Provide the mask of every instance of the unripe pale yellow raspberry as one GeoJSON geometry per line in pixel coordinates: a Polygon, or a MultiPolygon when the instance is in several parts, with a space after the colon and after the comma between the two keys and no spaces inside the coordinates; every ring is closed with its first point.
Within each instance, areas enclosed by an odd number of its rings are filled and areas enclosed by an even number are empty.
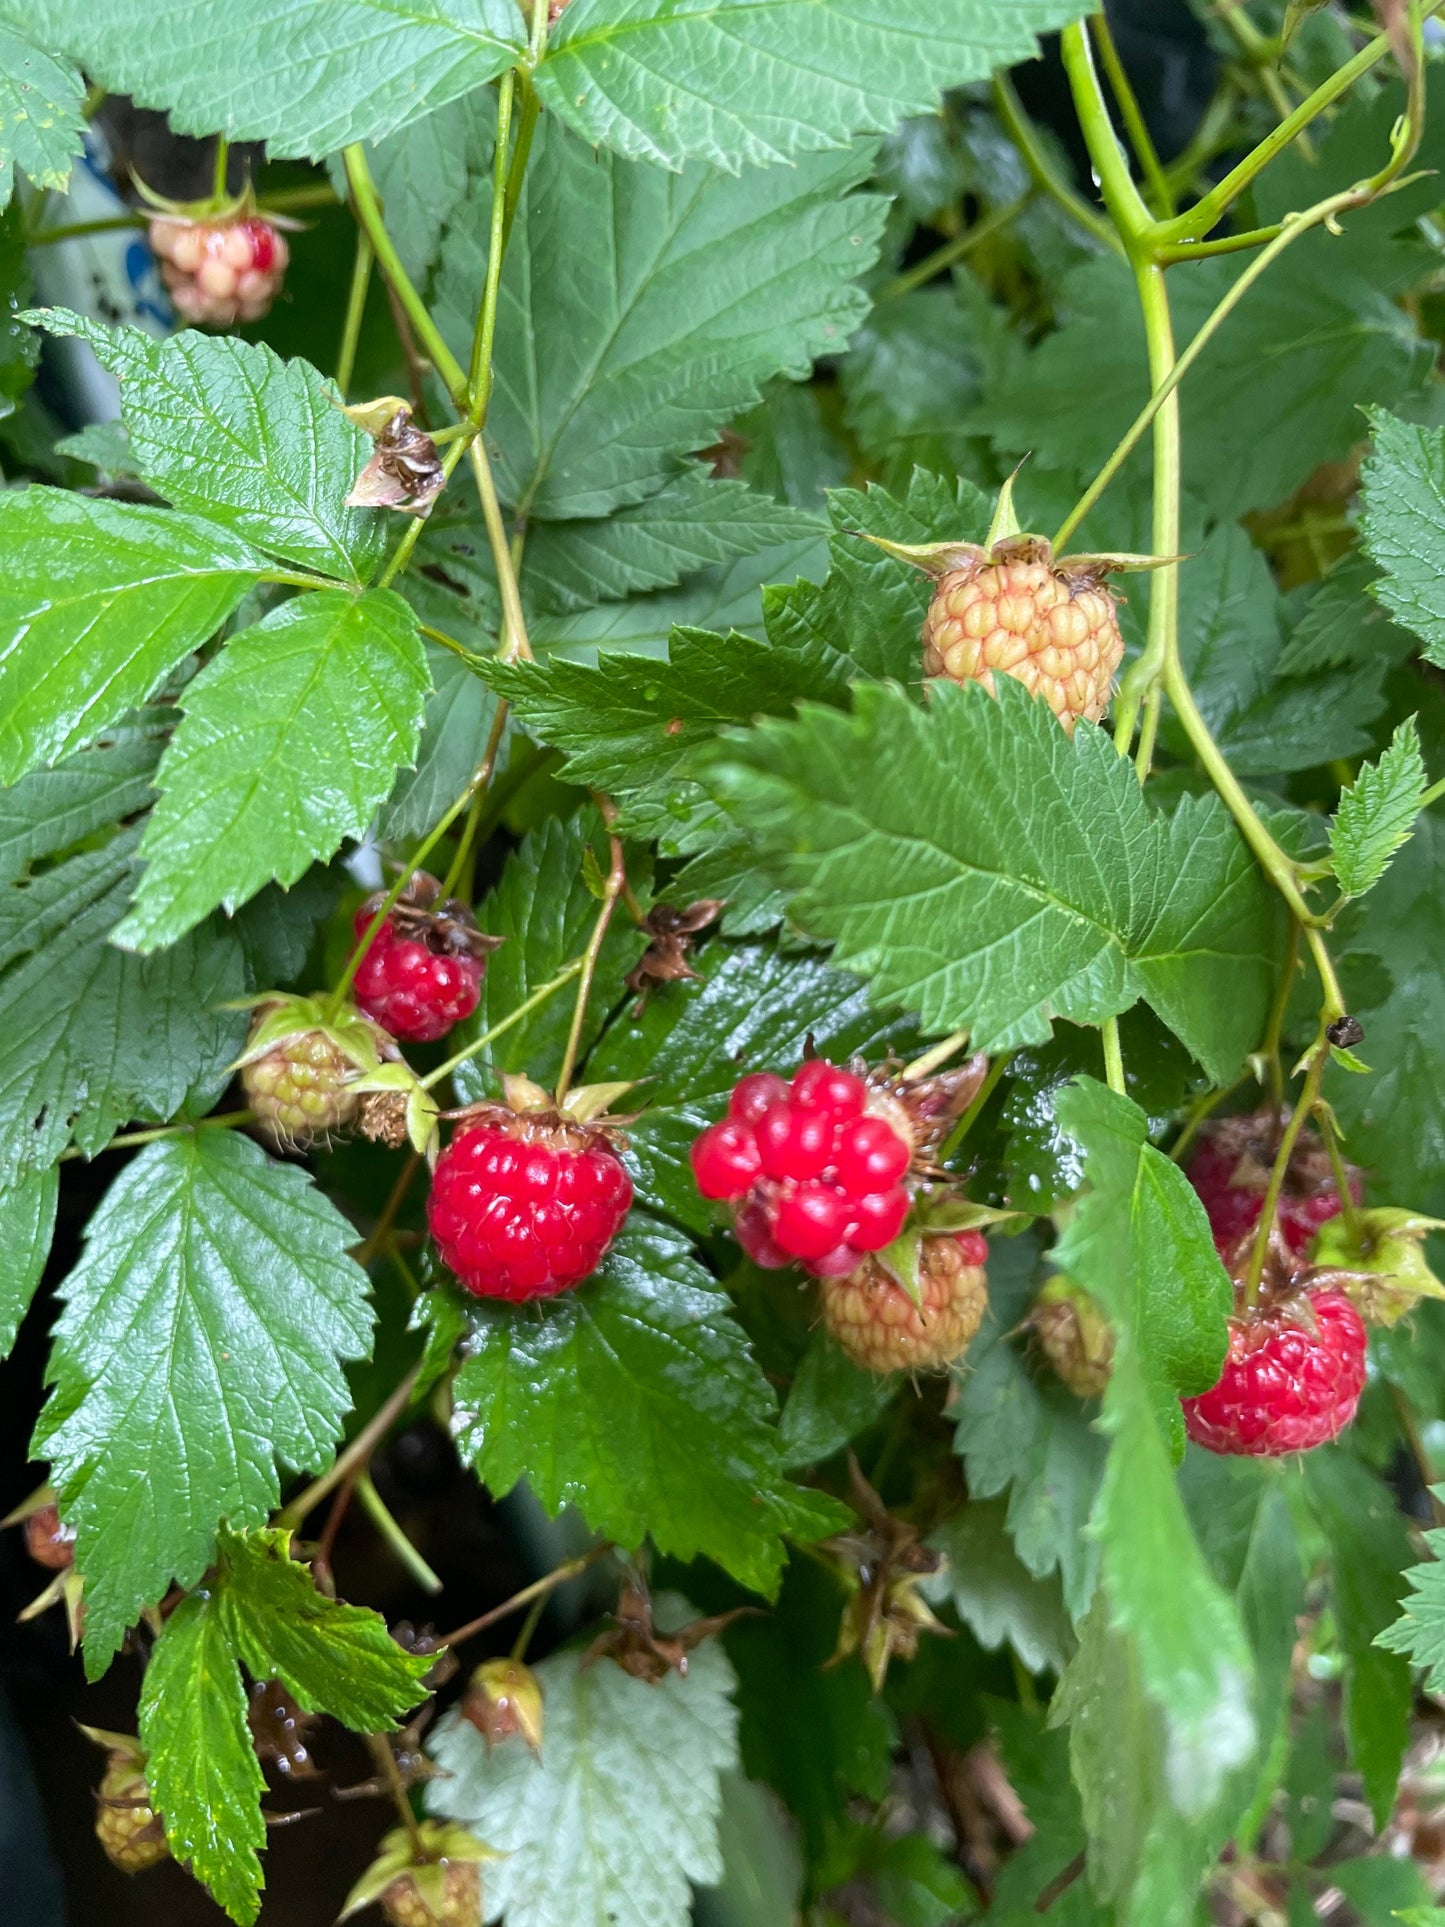
{"type": "Polygon", "coordinates": [[[923,624],[924,673],[960,682],[981,681],[994,694],[994,672],[1008,674],[1045,699],[1070,734],[1080,717],[1097,723],[1106,711],[1124,648],[1115,599],[1096,570],[1055,568],[1043,545],[1024,542],[1016,554],[994,561],[970,560],[940,576],[923,624]]]}
{"type": "Polygon", "coordinates": [[[1113,1360],[1114,1342],[1113,1331],[1095,1301],[1070,1279],[1057,1275],[1042,1288],[1028,1321],[1046,1358],[1061,1381],[1079,1398],[1101,1398],[1108,1385],[1113,1360]]]}
{"type": "Polygon", "coordinates": [[[920,1247],[921,1307],[917,1305],[873,1256],[851,1274],[821,1281],[822,1314],[829,1334],[855,1362],[878,1374],[896,1371],[941,1371],[964,1352],[980,1326],[987,1303],[985,1268],[986,1240],[977,1232],[925,1236],[920,1247]]]}
{"type": "Polygon", "coordinates": [[[359,1095],[348,1086],[355,1069],[343,1053],[321,1032],[308,1032],[288,1039],[263,1056],[243,1066],[242,1085],[258,1121],[274,1139],[285,1145],[303,1145],[349,1121],[359,1107],[359,1095]]]}
{"type": "Polygon", "coordinates": [[[383,1914],[392,1927],[479,1927],[482,1919],[481,1873],[478,1865],[469,1862],[451,1861],[445,1864],[440,1894],[428,1901],[411,1873],[402,1874],[379,1896],[383,1914]]]}

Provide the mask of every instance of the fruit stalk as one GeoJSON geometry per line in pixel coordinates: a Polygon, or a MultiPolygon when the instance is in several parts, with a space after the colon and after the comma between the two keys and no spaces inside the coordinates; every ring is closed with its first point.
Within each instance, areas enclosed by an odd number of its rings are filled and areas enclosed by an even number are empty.
{"type": "MultiPolygon", "coordinates": [[[[627,886],[623,847],[619,838],[609,833],[610,865],[604,888],[604,895],[582,963],[572,1021],[556,1088],[556,1098],[559,1106],[564,1102],[577,1062],[582,1032],[598,958],[619,898],[627,886]]],[[[604,819],[610,823],[616,814],[608,805],[603,809],[604,819]]]]}

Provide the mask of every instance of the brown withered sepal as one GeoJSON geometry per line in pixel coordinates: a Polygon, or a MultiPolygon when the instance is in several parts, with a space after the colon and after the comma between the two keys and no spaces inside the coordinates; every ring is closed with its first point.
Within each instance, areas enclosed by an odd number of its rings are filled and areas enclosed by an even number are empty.
{"type": "Polygon", "coordinates": [[[680,910],[668,904],[656,904],[642,921],[641,927],[649,938],[648,948],[625,978],[626,987],[639,995],[632,1016],[640,1016],[650,991],[656,984],[684,979],[696,979],[698,974],[690,965],[689,958],[693,937],[716,920],[724,907],[723,900],[704,899],[680,910]]]}
{"type": "Polygon", "coordinates": [[[691,1652],[740,1617],[750,1615],[757,1610],[747,1606],[721,1614],[700,1618],[668,1634],[659,1633],[655,1625],[650,1591],[639,1575],[624,1582],[611,1627],[592,1643],[582,1661],[584,1668],[609,1657],[629,1675],[657,1685],[671,1670],[686,1677],[691,1652]]]}
{"type": "Polygon", "coordinates": [[[414,424],[411,408],[403,403],[373,437],[373,452],[346,498],[346,506],[389,508],[421,516],[428,514],[446,478],[433,439],[414,424]]]}

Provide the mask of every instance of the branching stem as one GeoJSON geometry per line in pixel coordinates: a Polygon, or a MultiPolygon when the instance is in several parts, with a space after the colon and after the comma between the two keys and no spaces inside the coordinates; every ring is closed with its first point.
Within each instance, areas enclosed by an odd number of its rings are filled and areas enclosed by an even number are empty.
{"type": "Polygon", "coordinates": [[[543,1598],[558,1586],[578,1576],[599,1559],[613,1550],[610,1542],[602,1542],[580,1555],[568,1560],[498,1605],[444,1637],[442,1643],[450,1650],[539,1598],[543,1598]]]}

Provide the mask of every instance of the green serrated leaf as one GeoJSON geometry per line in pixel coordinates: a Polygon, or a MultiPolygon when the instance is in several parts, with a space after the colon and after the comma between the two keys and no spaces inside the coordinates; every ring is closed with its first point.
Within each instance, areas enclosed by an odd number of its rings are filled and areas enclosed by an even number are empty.
{"type": "Polygon", "coordinates": [[[671,1672],[656,1686],[632,1678],[608,1659],[586,1668],[576,1653],[559,1653],[536,1666],[546,1709],[545,1745],[540,1757],[518,1745],[489,1748],[473,1726],[451,1714],[441,1723],[429,1749],[448,1775],[427,1786],[427,1808],[462,1822],[503,1856],[487,1872],[487,1907],[505,1912],[510,1927],[559,1927],[562,1922],[612,1922],[618,1927],[685,1927],[691,1912],[691,1884],[712,1885],[723,1872],[718,1836],[719,1775],[737,1764],[737,1716],[730,1699],[734,1675],[719,1644],[711,1640],[691,1655],[686,1677],[671,1672]]]}
{"type": "Polygon", "coordinates": [[[223,1006],[246,988],[240,947],[211,927],[194,932],[157,958],[142,959],[122,953],[109,941],[133,889],[136,832],[126,832],[106,847],[88,850],[0,892],[0,1182],[49,1165],[71,1141],[93,1156],[121,1124],[135,1118],[161,1123],[193,1101],[203,1109],[218,1096],[244,1031],[244,1018],[223,1006]]]}
{"type": "Polygon", "coordinates": [[[1383,660],[1389,664],[1400,662],[1414,652],[1415,644],[1410,634],[1391,623],[1373,591],[1380,572],[1364,553],[1354,549],[1339,559],[1311,592],[1275,667],[1279,676],[1308,676],[1317,671],[1383,660]]]}
{"type": "Polygon", "coordinates": [[[1059,1118],[1085,1149],[1089,1189],[1053,1255],[1098,1301],[1114,1327],[1116,1346],[1101,1423],[1111,1442],[1105,1477],[1089,1524],[1101,1547],[1102,1591],[1076,1661],[1060,1687],[1060,1714],[1072,1719],[1071,1744],[1089,1823],[1096,1890],[1121,1902],[1121,1919],[1181,1922],[1192,1918],[1192,1892],[1182,1873],[1205,1863],[1211,1819],[1232,1775],[1255,1753],[1251,1658],[1234,1604],[1210,1572],[1193,1533],[1174,1477],[1171,1444],[1182,1439],[1176,1393],[1208,1390],[1222,1364],[1231,1294],[1200,1203],[1178,1167],[1147,1143],[1147,1118],[1132,1102],[1083,1077],[1059,1098],[1059,1118]],[[1112,1778],[1104,1762],[1111,1750],[1121,1761],[1112,1778]]]}
{"type": "Polygon", "coordinates": [[[368,1353],[372,1321],[364,1274],[346,1254],[355,1232],[298,1167],[276,1163],[238,1133],[204,1129],[145,1147],[115,1180],[88,1228],[85,1255],[59,1291],[66,1307],[56,1327],[49,1377],[53,1392],[36,1428],[35,1452],[50,1461],[64,1517],[77,1528],[77,1562],[86,1574],[86,1665],[92,1677],[102,1672],[139,1609],[157,1600],[172,1581],[193,1585],[212,1558],[218,1521],[259,1525],[279,1501],[278,1462],[296,1471],[319,1471],[330,1459],[351,1399],[341,1365],[368,1353]]]}
{"type": "MultiPolygon", "coordinates": [[[[1305,235],[1246,298],[1201,355],[1193,387],[1182,390],[1184,444],[1190,451],[1188,483],[1231,523],[1246,509],[1279,504],[1322,462],[1343,458],[1358,439],[1361,402],[1392,406],[1420,380],[1427,347],[1395,299],[1431,273],[1431,256],[1410,233],[1416,193],[1429,200],[1428,180],[1329,232],[1305,235]]],[[[1143,330],[1125,263],[1102,255],[1067,273],[1053,297],[1066,323],[996,380],[978,418],[1009,452],[1030,450],[1041,465],[1089,475],[1104,461],[1150,392],[1143,330]]],[[[1391,126],[1404,107],[1403,90],[1394,84],[1340,112],[1310,164],[1285,154],[1260,184],[1257,218],[1273,221],[1373,172],[1388,155],[1391,126]]],[[[1245,268],[1236,256],[1171,269],[1172,316],[1180,339],[1189,339],[1245,268]]],[[[1432,126],[1414,164],[1427,170],[1440,166],[1439,128],[1432,126]]]]}
{"type": "Polygon", "coordinates": [[[7,1255],[0,1281],[0,1360],[7,1356],[45,1268],[54,1231],[58,1199],[58,1171],[53,1167],[27,1175],[13,1188],[0,1192],[0,1246],[7,1255]]]}
{"type": "Polygon", "coordinates": [[[140,1704],[140,1733],[147,1750],[147,1779],[155,1805],[164,1820],[172,1854],[205,1886],[230,1918],[246,1927],[257,1918],[263,1876],[259,1856],[267,1835],[259,1804],[266,1787],[248,1723],[248,1702],[223,1614],[213,1596],[193,1595],[181,1601],[169,1618],[147,1664],[140,1704]]]}
{"type": "Polygon", "coordinates": [[[534,81],[545,104],[587,140],[673,168],[694,157],[727,169],[786,161],[813,148],[841,146],[856,129],[889,130],[906,114],[933,112],[942,89],[985,78],[993,69],[1036,55],[1036,35],[1078,16],[1071,0],[1006,0],[1006,4],[980,5],[971,0],[915,0],[904,18],[867,0],[737,0],[726,6],[718,0],[571,0],[534,81]]]}
{"type": "MultiPolygon", "coordinates": [[[[566,820],[551,818],[530,834],[509,859],[501,878],[478,909],[482,929],[507,940],[489,961],[477,1012],[453,1033],[458,1048],[500,1021],[583,952],[596,920],[598,905],[584,875],[584,855],[601,826],[592,810],[566,820]]],[[[494,1072],[520,1072],[545,1085],[559,1071],[576,998],[568,986],[515,1025],[457,1074],[457,1086],[467,1102],[496,1087],[487,1081],[494,1072]]],[[[599,994],[591,999],[582,1035],[583,1053],[594,1043],[626,974],[645,946],[645,939],[623,918],[614,918],[599,956],[597,974],[599,994]]],[[[598,1082],[589,1063],[587,1077],[598,1082]]]]}
{"type": "Polygon", "coordinates": [[[955,1449],[964,1461],[971,1496],[979,1501],[1009,1494],[1005,1525],[1023,1565],[1037,1579],[1059,1570],[1068,1611],[1076,1621],[1084,1618],[1094,1591],[1098,1567],[1098,1544],[1084,1533],[1103,1471],[1105,1448],[1084,1406],[1051,1375],[1030,1373],[1024,1349],[1013,1337],[1038,1288],[1038,1239],[1027,1235],[990,1247],[988,1310],[959,1372],[952,1410],[957,1422],[955,1449]]]}
{"type": "Polygon", "coordinates": [[[1353,1759],[1378,1826],[1383,1827],[1393,1807],[1402,1758],[1408,1741],[1413,1694],[1406,1657],[1412,1649],[1400,1630],[1409,1622],[1398,1618],[1411,1545],[1391,1492],[1357,1461],[1335,1447],[1309,1453],[1301,1460],[1309,1505],[1330,1546],[1332,1599],[1340,1644],[1346,1662],[1345,1723],[1353,1759]]]}
{"type": "Polygon", "coordinates": [[[523,561],[528,605],[545,614],[584,609],[602,601],[669,587],[700,570],[787,543],[804,541],[822,533],[818,517],[785,506],[735,480],[716,480],[700,467],[692,467],[632,507],[621,508],[605,518],[543,522],[530,535],[523,561]]]}
{"type": "Polygon", "coordinates": [[[948,1602],[986,1650],[996,1651],[1007,1641],[1030,1670],[1062,1673],[1076,1643],[1057,1574],[1037,1578],[1022,1564],[1007,1528],[1007,1504],[1002,1500],[974,1500],[934,1533],[928,1544],[946,1557],[947,1565],[925,1588],[934,1605],[948,1602]]]}
{"type": "MultiPolygon", "coordinates": [[[[868,305],[856,282],[874,257],[885,203],[848,193],[868,172],[869,149],[804,158],[796,166],[732,179],[697,166],[676,177],[600,155],[548,117],[540,125],[502,274],[501,318],[487,434],[500,492],[509,505],[525,505],[530,527],[599,516],[653,494],[677,478],[683,458],[712,441],[725,422],[757,399],[763,383],[778,372],[803,376],[815,356],[842,346],[868,305]]],[[[490,186],[465,206],[445,241],[433,312],[451,344],[465,362],[475,318],[475,291],[485,278],[490,186]]]]}
{"type": "MultiPolygon", "coordinates": [[[[1346,664],[1305,672],[1297,664],[1288,676],[1280,673],[1283,647],[1283,606],[1265,558],[1241,527],[1232,522],[1218,529],[1180,572],[1180,653],[1199,707],[1228,761],[1239,774],[1269,776],[1360,754],[1372,741],[1370,725],[1385,705],[1382,682],[1391,660],[1384,648],[1360,654],[1346,664]]],[[[1177,719],[1164,732],[1170,747],[1183,758],[1192,753],[1177,719]]]]}
{"type": "Polygon", "coordinates": [[[220,1602],[234,1652],[255,1678],[277,1678],[306,1711],[327,1714],[359,1732],[394,1731],[404,1714],[424,1696],[422,1681],[435,1663],[435,1655],[409,1653],[392,1638],[385,1619],[374,1611],[326,1597],[317,1590],[307,1569],[289,1556],[290,1533],[283,1529],[244,1534],[223,1528],[217,1543],[222,1576],[220,1602]]]}
{"type": "Polygon", "coordinates": [[[1330,829],[1330,846],[1336,877],[1345,896],[1361,896],[1379,881],[1394,854],[1412,835],[1425,787],[1425,771],[1414,717],[1399,724],[1389,744],[1374,763],[1363,765],[1354,782],[1343,789],[1330,829]]]}
{"type": "Polygon", "coordinates": [[[80,151],[85,125],[82,109],[84,81],[72,65],[6,24],[0,26],[0,208],[8,204],[16,169],[39,188],[63,192],[68,182],[73,160],[80,151]]]}
{"type": "Polygon", "coordinates": [[[853,1362],[820,1327],[810,1338],[784,1405],[779,1426],[785,1466],[789,1469],[810,1466],[830,1457],[880,1417],[899,1390],[896,1378],[871,1372],[853,1362]]]}
{"type": "Polygon", "coordinates": [[[1184,1444],[1177,1397],[1209,1391],[1217,1381],[1224,1362],[1234,1291],[1215,1248],[1204,1206],[1180,1167],[1148,1141],[1149,1120],[1138,1106],[1089,1077],[1079,1077],[1057,1099],[1058,1120],[1085,1152],[1084,1172],[1090,1187],[1054,1249],[1053,1261],[1098,1300],[1116,1329],[1126,1325],[1164,1434],[1178,1455],[1184,1444]]]}
{"type": "Polygon", "coordinates": [[[113,935],[116,942],[145,951],[175,940],[219,904],[232,911],[273,878],[289,886],[318,858],[329,858],[347,836],[360,836],[390,788],[397,766],[414,755],[428,685],[425,655],[410,607],[391,590],[371,590],[358,597],[327,590],[294,599],[235,637],[183,693],[184,716],[159,766],[159,796],[140,846],[145,865],[134,907],[113,935]]]}
{"type": "Polygon", "coordinates": [[[79,0],[40,0],[27,13],[44,45],[64,51],[97,83],[167,113],[177,133],[266,141],[272,156],[318,159],[351,142],[381,138],[495,78],[518,58],[526,42],[525,20],[511,0],[438,0],[420,7],[389,0],[173,0],[110,0],[101,8],[79,0]]]}
{"type": "Polygon", "coordinates": [[[121,384],[122,412],[135,472],[176,507],[206,517],[283,560],[359,586],[370,576],[384,547],[384,518],[375,511],[346,507],[344,499],[371,452],[371,440],[342,416],[334,389],[306,361],[283,361],[265,344],[187,331],[161,341],[132,328],[107,328],[63,308],[38,310],[26,317],[53,334],[80,336],[121,384]]]}
{"type": "Polygon", "coordinates": [[[1259,1034],[1271,981],[1275,914],[1244,845],[1217,800],[1185,799],[1171,821],[1154,813],[1104,733],[1082,724],[1070,742],[1047,707],[1006,677],[994,699],[979,685],[936,684],[926,711],[897,689],[861,684],[852,715],[811,707],[794,723],[772,722],[724,736],[708,784],[752,839],[760,857],[790,890],[792,915],[807,933],[834,941],[836,961],[867,977],[876,1000],[915,1008],[931,1033],[969,1026],[975,1047],[993,1051],[1046,1040],[1054,1015],[1092,1024],[1145,998],[1216,1078],[1231,1077],[1259,1034]]]}
{"type": "Polygon", "coordinates": [[[1390,1195],[1434,1215],[1445,1215],[1445,1055],[1445,986],[1438,963],[1445,946],[1445,830],[1434,811],[1418,817],[1415,832],[1367,899],[1342,913],[1334,947],[1348,1004],[1364,1026],[1367,1060],[1378,1067],[1376,1076],[1332,1076],[1328,1091],[1348,1138],[1351,1157],[1389,1176],[1390,1195]]]}
{"type": "Polygon", "coordinates": [[[1437,664],[1445,663],[1445,600],[1442,596],[1440,502],[1445,486],[1445,430],[1408,423],[1380,409],[1369,412],[1374,444],[1361,474],[1364,509],[1361,525],[1362,546],[1383,572],[1372,591],[1385,608],[1423,641],[1425,658],[1437,664]]]}
{"type": "Polygon", "coordinates": [[[849,1515],[829,1499],[792,1487],[783,1475],[773,1396],[731,1314],[728,1299],[691,1255],[690,1243],[635,1212],[593,1282],[549,1305],[538,1322],[484,1306],[453,1388],[457,1447],[499,1496],[524,1478],[549,1512],[574,1503],[595,1530],[631,1547],[648,1535],[660,1549],[685,1559],[703,1551],[756,1591],[775,1592],[784,1557],[783,1534],[812,1539],[841,1528],[849,1515]]]}
{"type": "Polygon", "coordinates": [[[329,1714],[359,1731],[390,1731],[424,1692],[421,1681],[434,1659],[409,1654],[392,1639],[380,1615],[320,1595],[307,1570],[288,1557],[289,1532],[274,1531],[245,1535],[223,1528],[218,1537],[218,1562],[203,1591],[182,1600],[166,1623],[147,1668],[140,1706],[140,1735],[146,1748],[148,1781],[174,1856],[202,1882],[232,1919],[245,1927],[256,1919],[263,1877],[258,1855],[267,1833],[259,1802],[266,1788],[248,1722],[248,1702],[239,1667],[243,1663],[255,1679],[278,1679],[307,1711],[329,1714]]]}
{"type": "Polygon", "coordinates": [[[0,782],[12,783],[37,764],[53,762],[114,725],[223,622],[267,565],[238,535],[188,515],[146,506],[94,499],[38,485],[0,494],[0,782]]]}
{"type": "Polygon", "coordinates": [[[65,851],[143,809],[151,798],[152,780],[161,749],[160,737],[145,732],[91,748],[48,770],[36,770],[11,787],[0,790],[0,882],[11,883],[22,878],[33,863],[65,851]]]}

